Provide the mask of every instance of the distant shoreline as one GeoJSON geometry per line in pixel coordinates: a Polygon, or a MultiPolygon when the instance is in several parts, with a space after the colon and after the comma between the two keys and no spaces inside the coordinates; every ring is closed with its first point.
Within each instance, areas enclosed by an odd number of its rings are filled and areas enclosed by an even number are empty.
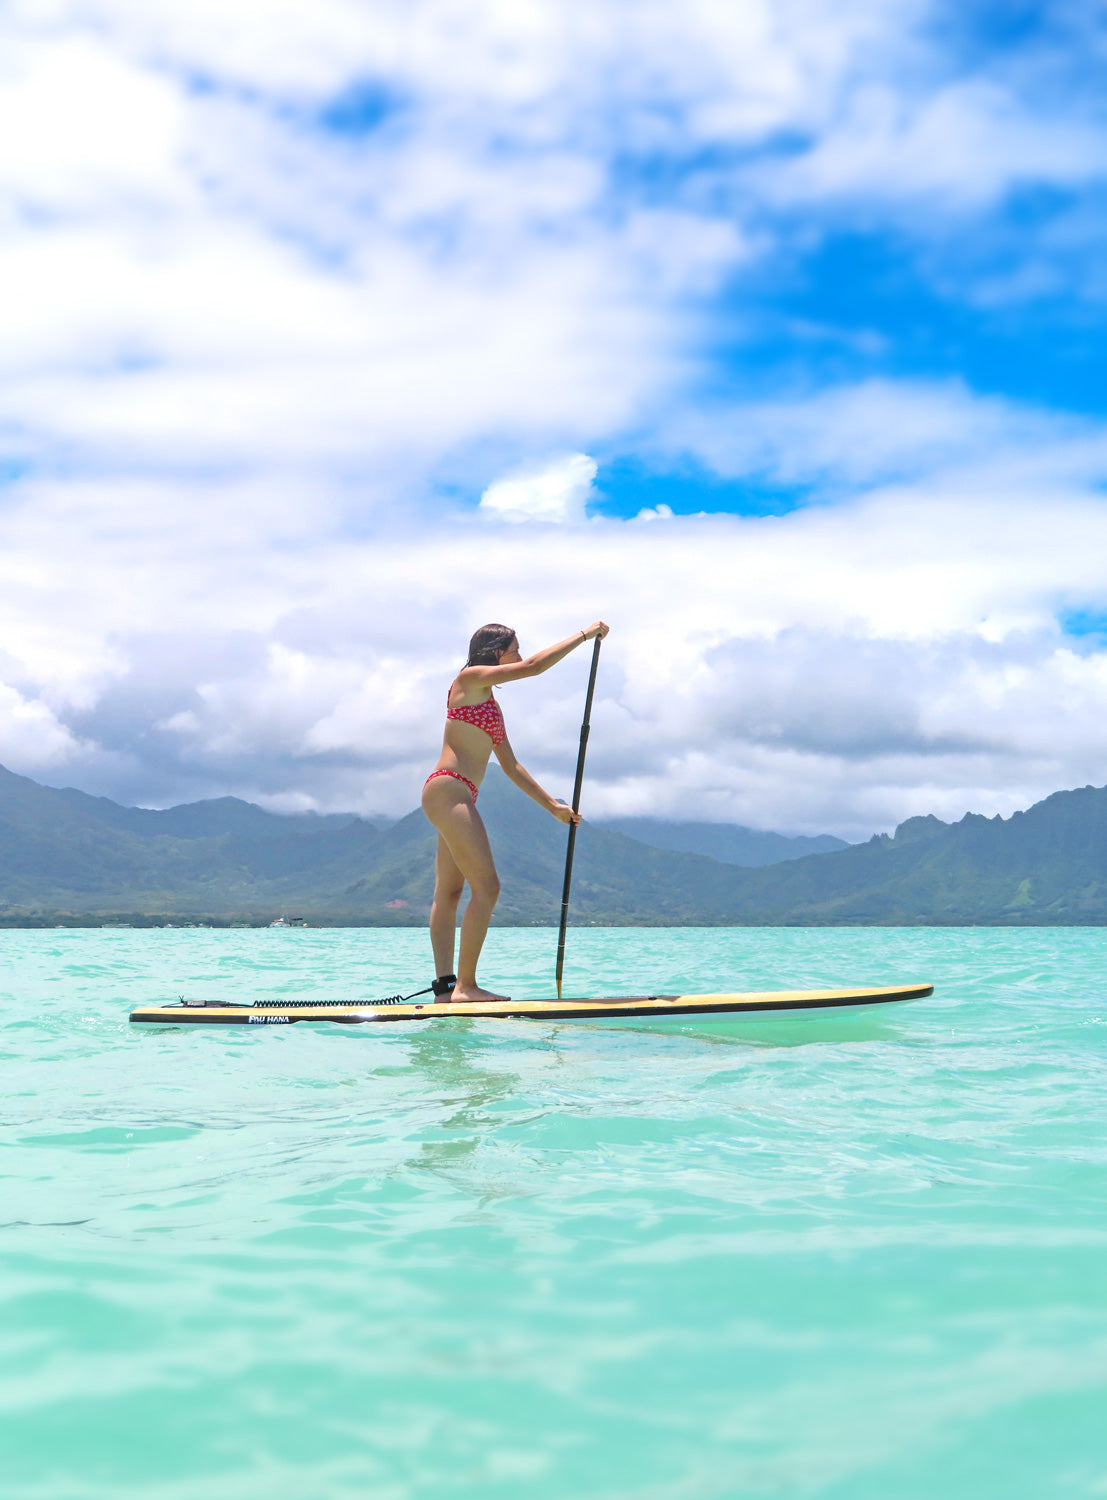
{"type": "MultiPolygon", "coordinates": [[[[362,919],[350,916],[297,916],[278,923],[272,915],[240,917],[170,914],[123,914],[113,915],[55,913],[0,915],[0,930],[113,929],[122,930],[357,930],[422,930],[426,925],[425,917],[399,917],[393,920],[362,919]]],[[[1103,920],[1051,921],[1024,916],[998,919],[945,916],[881,921],[839,920],[723,920],[697,916],[678,920],[644,916],[630,920],[624,915],[616,919],[584,918],[569,925],[576,928],[620,930],[659,929],[852,929],[1069,928],[1107,927],[1103,920]]],[[[506,919],[492,922],[494,928],[558,930],[555,922],[506,919]]]]}

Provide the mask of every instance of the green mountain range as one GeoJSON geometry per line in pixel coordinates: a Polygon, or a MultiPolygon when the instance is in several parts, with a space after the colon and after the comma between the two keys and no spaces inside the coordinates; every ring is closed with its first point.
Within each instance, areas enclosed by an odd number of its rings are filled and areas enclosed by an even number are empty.
{"type": "MultiPolygon", "coordinates": [[[[165,920],[268,921],[283,913],[314,922],[409,926],[425,922],[433,883],[434,832],[418,810],[387,826],[348,815],[281,817],[231,797],[159,811],[130,808],[69,789],[55,790],[0,769],[0,925],[99,920],[165,920]]],[[[1097,924],[1107,921],[1107,787],[1055,793],[1052,797],[1007,819],[969,815],[951,826],[933,817],[910,819],[889,836],[755,868],[650,845],[611,827],[584,825],[578,836],[572,902],[574,923],[622,925],[1027,924],[1097,924]]],[[[496,920],[502,924],[556,924],[564,862],[566,830],[492,771],[481,790],[480,806],[489,827],[504,887],[496,920]]]]}
{"type": "MultiPolygon", "coordinates": [[[[419,810],[390,824],[349,815],[284,817],[230,797],[158,811],[130,808],[71,789],[50,789],[0,768],[0,924],[95,917],[267,921],[284,912],[307,920],[402,925],[425,922],[432,893],[435,834],[419,810]]],[[[694,923],[709,908],[709,920],[722,920],[716,887],[733,869],[708,858],[659,849],[607,829],[585,825],[578,837],[573,913],[582,921],[694,923]]],[[[567,831],[492,770],[481,790],[481,808],[491,831],[504,888],[497,920],[514,924],[557,922],[567,831]]],[[[768,834],[787,852],[794,841],[768,834]]],[[[649,822],[664,836],[667,824],[649,822]]]]}

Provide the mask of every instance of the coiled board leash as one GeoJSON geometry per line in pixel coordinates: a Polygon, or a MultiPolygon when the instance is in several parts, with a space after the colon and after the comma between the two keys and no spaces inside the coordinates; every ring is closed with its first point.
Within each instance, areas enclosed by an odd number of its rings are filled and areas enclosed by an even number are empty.
{"type": "MultiPolygon", "coordinates": [[[[421,996],[434,993],[433,985],[409,995],[398,994],[366,1001],[348,1002],[337,1002],[313,1000],[262,999],[254,1001],[242,1009],[273,1010],[306,1009],[317,1008],[325,1004],[347,1003],[358,1006],[373,1007],[404,1004],[421,996]]],[[[226,1009],[227,1002],[220,1000],[191,1000],[180,996],[181,1007],[192,1009],[215,1008],[226,1009]]]]}

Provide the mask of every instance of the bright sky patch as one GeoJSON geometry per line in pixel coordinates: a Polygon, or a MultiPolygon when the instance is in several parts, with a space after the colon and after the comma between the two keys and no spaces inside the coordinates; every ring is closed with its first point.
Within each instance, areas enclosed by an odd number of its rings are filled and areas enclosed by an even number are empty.
{"type": "MultiPolygon", "coordinates": [[[[1107,678],[1100,622],[1106,612],[1103,232],[1107,206],[1102,9],[862,0],[566,6],[268,0],[69,0],[9,6],[0,27],[0,178],[5,335],[0,352],[0,457],[6,529],[0,564],[0,762],[136,802],[233,792],[298,805],[404,810],[436,748],[440,695],[469,632],[486,618],[508,620],[533,644],[603,615],[613,623],[592,746],[596,810],[730,817],[785,830],[867,832],[915,812],[1009,811],[1061,786],[1105,780],[1107,678]]],[[[580,685],[567,669],[517,693],[516,749],[550,777],[570,762],[580,685]]]]}

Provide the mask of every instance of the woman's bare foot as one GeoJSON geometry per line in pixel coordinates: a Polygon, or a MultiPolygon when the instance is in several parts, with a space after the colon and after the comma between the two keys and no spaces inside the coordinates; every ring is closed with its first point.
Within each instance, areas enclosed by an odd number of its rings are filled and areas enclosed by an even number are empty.
{"type": "Polygon", "coordinates": [[[493,993],[474,985],[466,987],[459,984],[454,987],[450,1000],[456,1003],[509,1001],[511,996],[493,993]]]}

